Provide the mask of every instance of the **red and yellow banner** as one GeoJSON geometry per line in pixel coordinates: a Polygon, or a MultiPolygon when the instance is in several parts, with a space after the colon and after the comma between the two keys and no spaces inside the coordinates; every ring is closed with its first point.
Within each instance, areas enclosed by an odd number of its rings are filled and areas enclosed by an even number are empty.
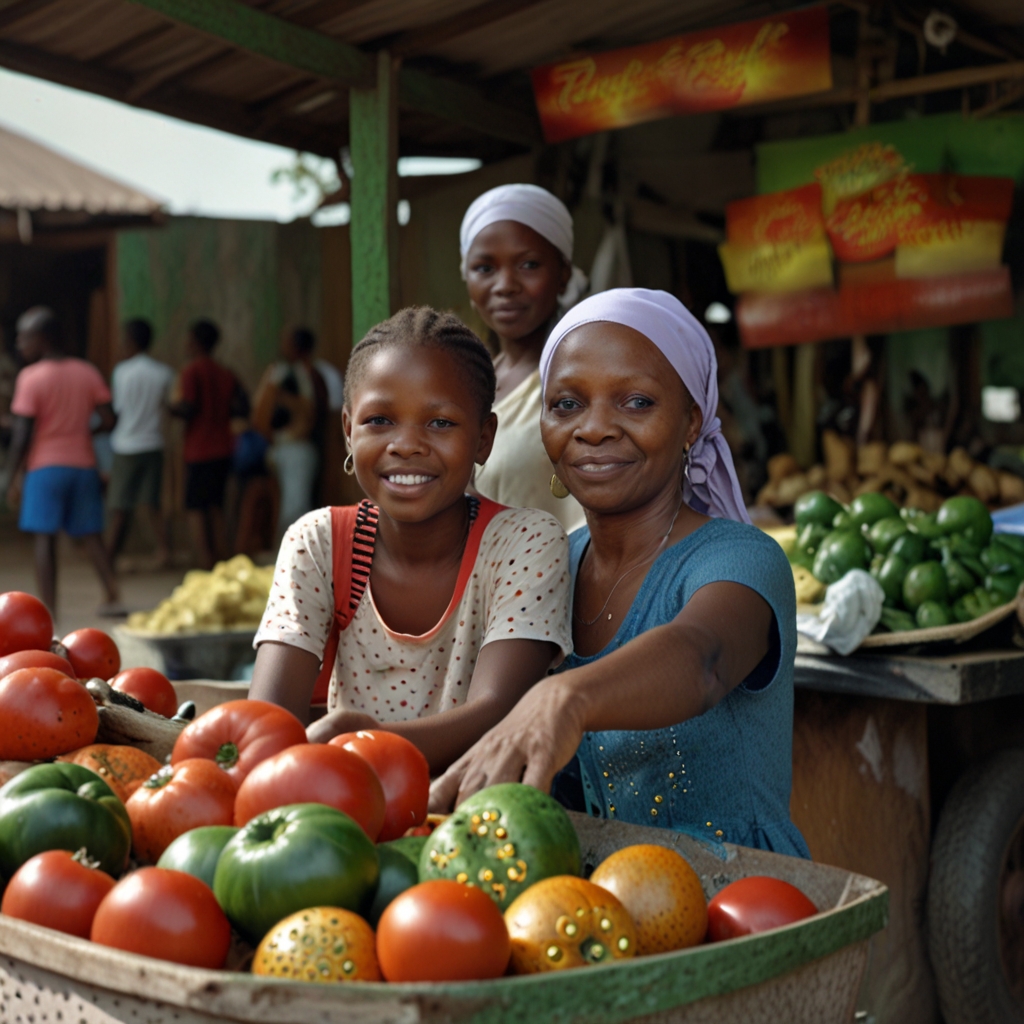
{"type": "Polygon", "coordinates": [[[533,69],[532,76],[535,99],[548,143],[679,114],[717,110],[825,91],[832,87],[828,17],[827,8],[822,6],[667,39],[655,43],[573,59],[533,69]]]}

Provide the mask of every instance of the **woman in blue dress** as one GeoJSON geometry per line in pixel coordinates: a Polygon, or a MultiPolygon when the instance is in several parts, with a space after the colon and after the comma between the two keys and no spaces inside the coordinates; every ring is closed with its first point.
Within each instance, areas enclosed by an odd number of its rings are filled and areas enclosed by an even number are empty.
{"type": "Polygon", "coordinates": [[[535,685],[506,717],[433,784],[432,805],[444,809],[486,785],[519,780],[578,802],[593,815],[683,831],[716,845],[724,841],[807,857],[807,845],[790,819],[795,599],[790,567],[777,543],[750,525],[718,417],[717,370],[712,343],[700,323],[668,292],[615,288],[589,298],[570,311],[547,341],[541,361],[544,396],[541,433],[553,466],[552,491],[572,494],[586,510],[587,524],[570,537],[574,651],[557,672],[535,685]]]}

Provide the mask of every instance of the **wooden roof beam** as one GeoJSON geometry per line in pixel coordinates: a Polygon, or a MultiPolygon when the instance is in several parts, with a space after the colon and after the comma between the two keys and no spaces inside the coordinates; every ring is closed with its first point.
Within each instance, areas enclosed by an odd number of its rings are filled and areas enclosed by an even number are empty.
{"type": "MultiPolygon", "coordinates": [[[[312,74],[349,88],[365,87],[375,80],[375,58],[357,48],[319,32],[308,29],[235,0],[127,0],[234,46],[297,70],[312,74]]],[[[495,104],[471,86],[403,67],[399,77],[399,102],[403,106],[454,121],[482,133],[525,145],[531,145],[541,140],[536,121],[532,114],[495,104]]]]}
{"type": "Polygon", "coordinates": [[[17,24],[56,2],[56,0],[9,0],[0,3],[0,33],[12,28],[17,24]]]}

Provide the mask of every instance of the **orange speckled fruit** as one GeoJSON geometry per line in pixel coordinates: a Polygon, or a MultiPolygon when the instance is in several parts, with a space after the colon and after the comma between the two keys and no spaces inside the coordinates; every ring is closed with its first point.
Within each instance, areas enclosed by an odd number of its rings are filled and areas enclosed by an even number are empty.
{"type": "Polygon", "coordinates": [[[252,964],[252,974],[323,983],[357,981],[381,981],[381,975],[376,955],[374,932],[360,916],[345,909],[330,907],[317,907],[301,911],[286,917],[270,930],[258,946],[252,964]]]}
{"type": "Polygon", "coordinates": [[[592,874],[591,881],[614,894],[625,906],[633,920],[637,930],[637,955],[646,955],[689,947],[701,943],[707,931],[707,904],[699,877],[686,860],[677,852],[659,845],[641,844],[623,848],[605,859],[592,874]]]}

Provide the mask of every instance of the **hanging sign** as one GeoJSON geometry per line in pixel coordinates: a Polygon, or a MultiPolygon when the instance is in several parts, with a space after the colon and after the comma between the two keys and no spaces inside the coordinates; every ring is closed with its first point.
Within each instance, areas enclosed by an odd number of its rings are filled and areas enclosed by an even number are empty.
{"type": "Polygon", "coordinates": [[[718,110],[825,91],[832,87],[828,11],[821,6],[666,39],[655,43],[574,58],[532,70],[534,93],[546,140],[551,143],[609,129],[681,114],[718,110]]]}

